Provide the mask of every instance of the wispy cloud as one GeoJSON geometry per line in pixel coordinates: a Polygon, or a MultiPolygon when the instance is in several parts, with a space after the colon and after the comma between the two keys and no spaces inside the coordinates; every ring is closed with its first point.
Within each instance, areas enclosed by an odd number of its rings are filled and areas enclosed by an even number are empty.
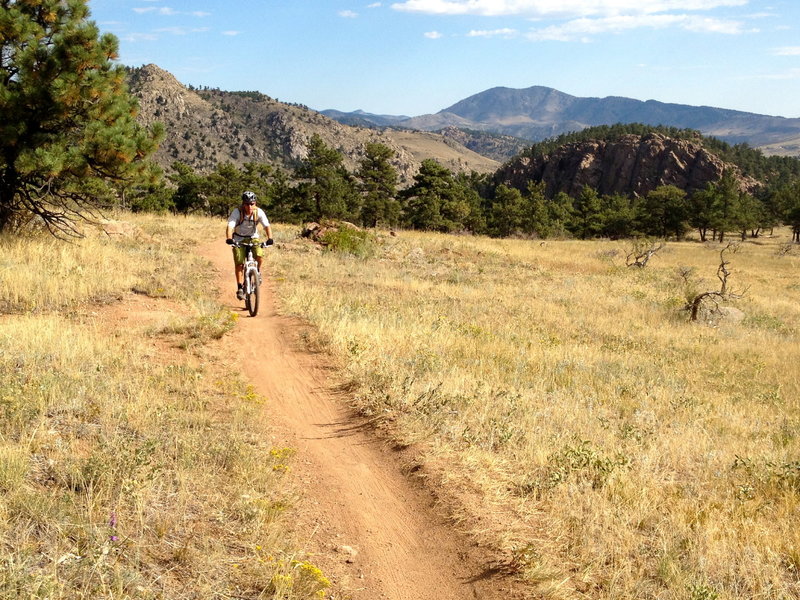
{"type": "Polygon", "coordinates": [[[607,17],[625,15],[637,15],[662,13],[668,11],[683,11],[708,10],[720,7],[745,6],[749,0],[562,0],[408,0],[394,3],[390,6],[395,10],[440,15],[520,16],[560,18],[607,17]]]}
{"type": "Polygon", "coordinates": [[[209,31],[209,27],[195,28],[184,27],[178,26],[173,27],[169,27],[161,28],[154,30],[158,33],[166,33],[181,36],[188,35],[192,33],[201,33],[209,31]]]}
{"type": "Polygon", "coordinates": [[[557,41],[589,41],[592,36],[609,33],[616,34],[631,30],[643,28],[660,29],[675,27],[694,32],[715,33],[733,35],[744,33],[746,30],[743,23],[739,21],[719,19],[694,15],[640,15],[638,16],[620,16],[592,19],[587,18],[575,19],[562,24],[533,30],[527,34],[528,38],[534,41],[552,40],[557,41]]]}
{"type": "Polygon", "coordinates": [[[369,5],[368,3],[367,8],[371,9],[374,8],[378,8],[382,6],[382,3],[380,2],[375,2],[370,4],[369,5]]]}
{"type": "Polygon", "coordinates": [[[773,54],[777,56],[800,56],[800,46],[786,46],[773,49],[773,54]]]}
{"type": "Polygon", "coordinates": [[[211,13],[203,11],[187,11],[189,12],[177,11],[170,7],[165,6],[163,7],[158,7],[152,6],[150,7],[134,7],[132,10],[138,14],[152,13],[166,16],[185,15],[189,15],[201,18],[210,16],[211,13]]]}
{"type": "Polygon", "coordinates": [[[800,68],[793,68],[786,71],[780,73],[776,73],[762,76],[762,79],[775,80],[789,80],[800,79],[800,68]]]}
{"type": "Polygon", "coordinates": [[[355,12],[351,10],[342,10],[338,12],[339,16],[345,18],[357,18],[359,15],[355,12]]]}
{"type": "Polygon", "coordinates": [[[237,36],[241,34],[241,32],[240,31],[232,30],[227,30],[225,31],[221,31],[222,35],[229,36],[237,36]]]}
{"type": "Polygon", "coordinates": [[[158,39],[158,35],[151,33],[129,33],[121,36],[120,37],[121,40],[126,42],[133,43],[145,42],[150,41],[154,41],[158,39]]]}
{"type": "Polygon", "coordinates": [[[439,39],[443,37],[443,34],[437,31],[430,31],[424,33],[424,37],[428,38],[429,39],[439,39]]]}
{"type": "Polygon", "coordinates": [[[498,37],[511,38],[515,37],[519,34],[518,30],[509,28],[501,28],[503,29],[487,30],[472,30],[468,33],[468,37],[498,37]]]}

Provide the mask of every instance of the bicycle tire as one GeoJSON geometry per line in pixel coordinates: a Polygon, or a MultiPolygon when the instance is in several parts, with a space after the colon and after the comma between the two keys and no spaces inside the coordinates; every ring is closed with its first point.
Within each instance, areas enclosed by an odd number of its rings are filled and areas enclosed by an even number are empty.
{"type": "Polygon", "coordinates": [[[258,273],[255,269],[253,269],[247,272],[249,293],[246,296],[246,306],[251,317],[255,317],[258,313],[260,297],[260,289],[258,273]]]}

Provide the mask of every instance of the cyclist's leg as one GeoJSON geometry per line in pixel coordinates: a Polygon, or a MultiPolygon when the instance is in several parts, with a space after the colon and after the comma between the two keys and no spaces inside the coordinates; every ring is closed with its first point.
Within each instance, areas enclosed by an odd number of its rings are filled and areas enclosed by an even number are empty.
{"type": "Polygon", "coordinates": [[[243,297],[244,265],[244,249],[239,247],[233,247],[233,255],[235,266],[235,276],[237,284],[237,294],[236,292],[237,299],[241,300],[243,297]]]}
{"type": "Polygon", "coordinates": [[[264,254],[264,249],[259,245],[254,248],[254,255],[256,259],[259,273],[261,273],[262,269],[262,265],[264,254]]]}

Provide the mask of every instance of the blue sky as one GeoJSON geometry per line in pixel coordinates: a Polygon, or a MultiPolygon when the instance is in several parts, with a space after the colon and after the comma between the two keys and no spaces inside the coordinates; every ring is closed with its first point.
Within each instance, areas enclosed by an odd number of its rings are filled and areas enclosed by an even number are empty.
{"type": "Polygon", "coordinates": [[[472,0],[88,0],[92,15],[102,31],[114,33],[120,40],[120,62],[133,66],[154,63],[174,74],[182,83],[231,90],[256,90],[285,102],[301,103],[318,110],[330,108],[412,116],[439,111],[468,96],[496,86],[516,88],[544,85],[575,96],[595,97],[616,96],[720,107],[788,117],[800,117],[800,0],[472,0]]]}

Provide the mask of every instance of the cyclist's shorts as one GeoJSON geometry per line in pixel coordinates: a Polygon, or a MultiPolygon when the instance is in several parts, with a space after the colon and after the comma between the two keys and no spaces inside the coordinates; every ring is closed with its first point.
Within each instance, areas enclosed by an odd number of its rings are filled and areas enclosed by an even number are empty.
{"type": "MultiPolygon", "coordinates": [[[[247,249],[242,247],[232,247],[235,265],[240,265],[244,264],[247,254],[247,249]]],[[[253,248],[253,253],[256,258],[264,255],[264,249],[259,245],[253,248]]],[[[244,238],[239,241],[240,242],[248,243],[252,241],[260,244],[261,240],[260,239],[244,238]]]]}

